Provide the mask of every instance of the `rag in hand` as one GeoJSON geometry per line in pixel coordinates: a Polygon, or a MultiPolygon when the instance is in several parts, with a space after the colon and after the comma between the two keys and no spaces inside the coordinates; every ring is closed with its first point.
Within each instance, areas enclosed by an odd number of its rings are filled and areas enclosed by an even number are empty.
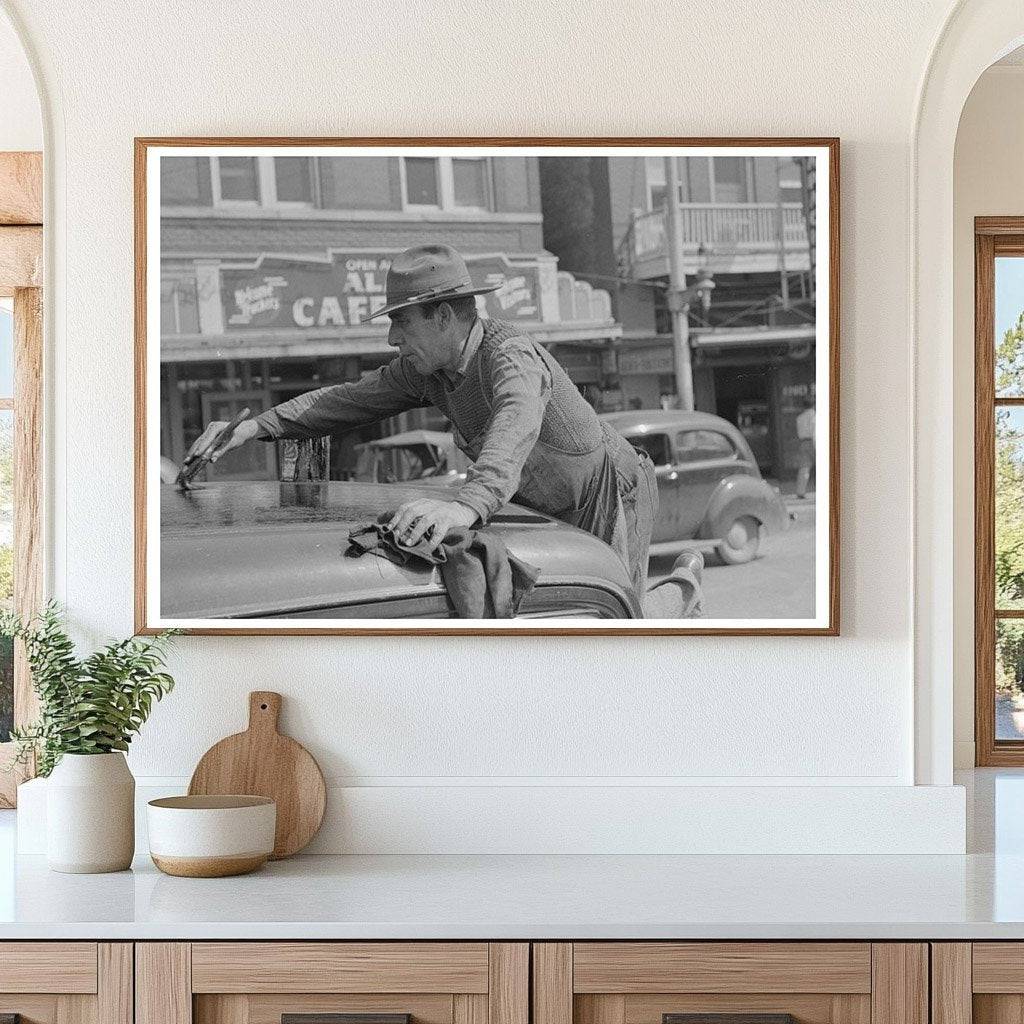
{"type": "Polygon", "coordinates": [[[522,602],[531,592],[540,573],[539,569],[510,554],[500,537],[485,530],[456,528],[449,531],[441,545],[431,552],[425,539],[410,547],[400,543],[392,530],[381,522],[352,531],[349,536],[348,555],[356,558],[368,552],[403,566],[416,559],[438,566],[458,618],[478,619],[515,617],[522,602]]]}

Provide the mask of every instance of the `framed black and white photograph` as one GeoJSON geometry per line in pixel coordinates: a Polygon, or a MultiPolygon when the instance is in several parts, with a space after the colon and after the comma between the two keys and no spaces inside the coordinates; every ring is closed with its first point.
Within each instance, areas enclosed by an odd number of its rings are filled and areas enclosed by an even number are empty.
{"type": "Polygon", "coordinates": [[[171,139],[136,139],[136,620],[140,633],[175,627],[201,633],[834,634],[838,632],[838,140],[832,139],[171,139]]]}

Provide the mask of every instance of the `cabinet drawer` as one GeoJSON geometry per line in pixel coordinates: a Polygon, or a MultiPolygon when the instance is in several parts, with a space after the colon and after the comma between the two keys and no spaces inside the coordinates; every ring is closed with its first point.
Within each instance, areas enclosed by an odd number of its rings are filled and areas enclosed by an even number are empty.
{"type": "Polygon", "coordinates": [[[408,1024],[529,1024],[529,945],[523,943],[437,942],[206,942],[198,943],[141,943],[136,946],[137,1024],[280,1024],[284,1016],[308,1018],[310,1024],[326,1015],[363,1015],[364,1020],[344,1024],[376,1024],[365,1015],[408,1015],[408,1024]]]}
{"type": "Polygon", "coordinates": [[[192,945],[192,988],[195,993],[293,992],[304,993],[487,993],[488,987],[489,952],[487,943],[196,943],[192,945]]]}
{"type": "Polygon", "coordinates": [[[973,990],[976,993],[1024,995],[1024,943],[1014,942],[990,942],[988,943],[974,943],[972,951],[972,968],[973,990]]]}
{"type": "Polygon", "coordinates": [[[0,1018],[10,1015],[19,1018],[23,1024],[132,1024],[133,974],[132,945],[127,943],[56,942],[0,942],[0,1018]]]}
{"type": "Polygon", "coordinates": [[[538,943],[533,946],[533,994],[534,1024],[888,1024],[928,1024],[928,949],[923,943],[805,942],[591,942],[583,943],[538,943]]]}
{"type": "Polygon", "coordinates": [[[810,993],[871,993],[871,946],[866,943],[579,943],[574,946],[573,980],[575,993],[658,993],[662,992],[757,993],[803,992],[810,993]]]}
{"type": "Polygon", "coordinates": [[[93,994],[97,992],[98,969],[98,952],[96,943],[82,942],[0,942],[0,993],[52,993],[93,994]]]}

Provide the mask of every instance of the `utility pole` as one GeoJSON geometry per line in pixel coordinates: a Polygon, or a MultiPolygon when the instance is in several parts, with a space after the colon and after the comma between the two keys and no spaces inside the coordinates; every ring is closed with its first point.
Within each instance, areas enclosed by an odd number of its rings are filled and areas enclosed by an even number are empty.
{"type": "Polygon", "coordinates": [[[671,155],[664,158],[667,191],[666,206],[666,244],[668,252],[669,274],[668,304],[672,319],[675,376],[679,408],[686,411],[694,411],[694,393],[688,319],[690,297],[687,291],[683,260],[681,221],[679,205],[679,185],[677,156],[671,155]]]}
{"type": "Polygon", "coordinates": [[[781,158],[776,157],[777,197],[776,211],[777,233],[777,240],[782,308],[788,310],[790,306],[788,271],[786,263],[785,236],[785,220],[782,189],[782,173],[783,163],[781,158]]]}
{"type": "Polygon", "coordinates": [[[802,204],[808,244],[809,266],[809,294],[811,299],[815,299],[816,291],[816,210],[814,202],[816,183],[816,159],[812,157],[803,157],[798,159],[801,174],[802,196],[802,204]]]}

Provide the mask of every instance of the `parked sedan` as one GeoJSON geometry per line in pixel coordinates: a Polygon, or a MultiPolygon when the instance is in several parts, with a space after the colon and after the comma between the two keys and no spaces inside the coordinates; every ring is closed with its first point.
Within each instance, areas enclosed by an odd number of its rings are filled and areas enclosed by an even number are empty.
{"type": "MultiPolygon", "coordinates": [[[[240,483],[201,483],[185,493],[166,485],[161,488],[161,615],[170,619],[261,618],[373,619],[448,618],[454,614],[438,569],[428,564],[412,562],[404,567],[374,556],[344,557],[349,531],[371,523],[408,500],[445,494],[443,485],[376,484],[355,482],[293,483],[262,482],[240,483]]],[[[519,611],[522,618],[643,618],[643,612],[633,592],[625,567],[614,551],[597,537],[525,508],[508,504],[486,527],[500,535],[510,552],[542,570],[536,586],[519,611]]]]}
{"type": "Polygon", "coordinates": [[[397,483],[428,480],[432,483],[449,483],[465,477],[469,459],[456,447],[453,435],[449,432],[417,429],[355,445],[358,458],[355,480],[383,483],[397,483]]]}
{"type": "Polygon", "coordinates": [[[646,451],[655,463],[659,492],[659,510],[652,536],[651,555],[667,554],[693,544],[717,551],[722,560],[732,565],[747,562],[757,557],[765,535],[785,530],[788,524],[787,511],[779,493],[763,479],[747,441],[733,424],[709,413],[668,410],[641,410],[605,414],[601,418],[639,449],[646,451]]]}

